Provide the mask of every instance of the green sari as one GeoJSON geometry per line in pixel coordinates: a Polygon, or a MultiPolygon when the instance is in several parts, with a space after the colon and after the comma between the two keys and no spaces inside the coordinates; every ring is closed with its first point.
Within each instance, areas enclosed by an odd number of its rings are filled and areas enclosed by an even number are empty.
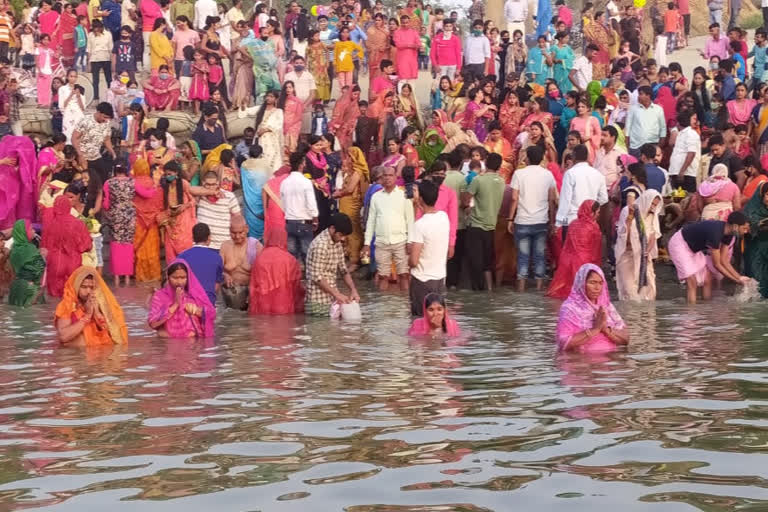
{"type": "Polygon", "coordinates": [[[759,291],[763,297],[768,297],[768,224],[760,230],[760,222],[768,218],[768,209],[763,201],[763,197],[768,191],[768,183],[763,183],[753,195],[743,210],[750,223],[750,237],[747,241],[745,252],[745,266],[746,274],[759,281],[759,291]]]}
{"type": "Polygon", "coordinates": [[[9,295],[9,305],[27,307],[41,300],[42,296],[41,284],[46,264],[38,249],[29,239],[26,222],[23,220],[19,220],[14,224],[12,232],[13,244],[9,257],[10,263],[16,276],[11,284],[9,295]]]}
{"type": "Polygon", "coordinates": [[[423,138],[422,144],[417,147],[419,158],[425,162],[425,169],[429,170],[429,169],[436,159],[442,152],[446,145],[446,141],[436,129],[432,128],[426,131],[423,138]],[[431,146],[426,142],[433,136],[437,137],[436,145],[431,146]]]}

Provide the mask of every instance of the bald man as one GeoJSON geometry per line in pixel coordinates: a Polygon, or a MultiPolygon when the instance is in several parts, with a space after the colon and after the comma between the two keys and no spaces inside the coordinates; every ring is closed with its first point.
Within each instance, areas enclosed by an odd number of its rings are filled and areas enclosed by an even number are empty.
{"type": "Polygon", "coordinates": [[[227,307],[238,310],[248,310],[248,305],[250,273],[252,262],[263,247],[257,239],[248,237],[249,228],[242,215],[237,214],[231,217],[230,230],[230,240],[224,241],[221,246],[220,251],[224,267],[224,284],[222,288],[222,296],[227,307]]]}

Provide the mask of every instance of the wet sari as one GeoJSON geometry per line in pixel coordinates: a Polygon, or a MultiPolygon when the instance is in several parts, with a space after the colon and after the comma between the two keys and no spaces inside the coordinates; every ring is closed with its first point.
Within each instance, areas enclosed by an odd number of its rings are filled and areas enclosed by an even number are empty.
{"type": "Polygon", "coordinates": [[[169,313],[169,308],[176,303],[176,292],[169,281],[164,287],[153,294],[150,304],[148,323],[155,323],[164,319],[164,324],[157,328],[161,336],[178,339],[199,338],[206,338],[214,336],[214,326],[216,315],[216,310],[187,262],[181,259],[177,259],[168,266],[178,263],[183,264],[187,271],[187,284],[182,295],[181,304],[173,313],[169,313]],[[191,304],[202,309],[202,316],[188,314],[184,307],[191,304]]]}
{"type": "Polygon", "coordinates": [[[18,220],[14,225],[12,232],[13,245],[10,252],[9,261],[14,274],[14,279],[11,283],[9,293],[9,304],[14,306],[27,307],[39,301],[44,303],[41,284],[45,271],[46,263],[37,247],[32,242],[35,234],[29,222],[24,220],[18,220]]]}
{"type": "Polygon", "coordinates": [[[69,318],[72,323],[77,322],[86,315],[85,307],[80,300],[78,294],[82,282],[87,278],[93,278],[95,286],[93,293],[98,311],[84,328],[78,339],[66,345],[102,346],[119,345],[128,343],[127,328],[123,312],[117,301],[97,270],[92,267],[80,266],[69,277],[64,287],[62,299],[55,309],[55,319],[69,318]]]}
{"type": "Polygon", "coordinates": [[[361,213],[363,198],[370,182],[369,168],[362,150],[356,147],[352,147],[348,149],[349,156],[348,171],[344,171],[344,188],[346,188],[353,175],[357,174],[359,178],[356,186],[352,193],[339,198],[339,211],[347,215],[351,219],[353,230],[347,237],[347,248],[350,264],[358,264],[359,257],[363,244],[363,232],[361,222],[361,213]]]}
{"type": "Polygon", "coordinates": [[[577,219],[568,226],[566,239],[562,249],[556,271],[547,292],[548,296],[561,299],[565,299],[572,287],[577,272],[584,264],[591,263],[599,266],[601,262],[602,236],[601,231],[592,213],[592,208],[595,201],[591,200],[585,200],[578,209],[577,219]]]}
{"type": "Polygon", "coordinates": [[[50,297],[61,297],[63,293],[65,282],[75,270],[81,266],[84,254],[91,250],[93,242],[85,223],[71,214],[72,208],[69,199],[63,196],[58,196],[54,202],[54,206],[44,211],[42,215],[43,229],[42,233],[41,248],[47,249],[47,292],[50,297]]]}
{"type": "Polygon", "coordinates": [[[133,245],[135,253],[135,277],[137,282],[159,281],[161,277],[160,252],[160,237],[157,217],[163,209],[163,198],[161,192],[154,182],[150,175],[150,168],[146,160],[140,159],[135,162],[133,167],[134,185],[136,194],[133,199],[136,217],[133,245]]]}
{"type": "MultiPolygon", "coordinates": [[[[608,288],[608,284],[602,271],[598,265],[588,263],[579,267],[567,299],[562,305],[559,314],[556,333],[558,351],[563,352],[569,350],[568,346],[573,336],[592,328],[596,314],[601,307],[605,310],[607,317],[607,326],[613,329],[625,329],[625,324],[621,317],[611,303],[608,288]],[[603,287],[601,293],[596,302],[591,302],[586,295],[586,279],[591,272],[597,273],[603,280],[603,287]]],[[[617,345],[604,334],[599,331],[586,343],[578,347],[575,351],[584,353],[607,352],[614,351],[617,345]]]]}
{"type": "Polygon", "coordinates": [[[764,202],[764,197],[768,191],[768,183],[763,183],[745,206],[743,211],[750,223],[750,235],[747,239],[746,248],[744,257],[746,274],[758,281],[760,292],[763,298],[768,298],[768,224],[762,224],[768,217],[768,207],[764,202]]]}
{"type": "Polygon", "coordinates": [[[657,241],[661,236],[659,217],[663,204],[661,194],[653,189],[648,189],[638,199],[634,219],[628,223],[629,206],[625,206],[621,211],[617,227],[617,240],[614,248],[616,264],[616,282],[619,296],[619,300],[638,300],[653,301],[656,297],[656,279],[653,260],[658,257],[658,246],[657,241]],[[656,198],[660,199],[657,207],[649,213],[652,203],[656,198]]]}
{"type": "MultiPolygon", "coordinates": [[[[427,317],[426,307],[424,307],[426,303],[426,297],[423,304],[423,316],[414,320],[413,321],[408,331],[408,336],[427,336],[432,334],[431,325],[427,317]]],[[[457,322],[450,317],[447,308],[445,308],[444,313],[443,328],[442,330],[444,335],[455,337],[461,335],[461,331],[457,322]]]]}
{"type": "Polygon", "coordinates": [[[265,248],[261,251],[252,264],[249,291],[249,315],[289,315],[304,312],[304,291],[300,264],[287,250],[287,234],[285,230],[269,229],[265,235],[265,248]]]}
{"type": "Polygon", "coordinates": [[[17,160],[17,165],[0,164],[0,229],[7,229],[13,226],[14,222],[19,219],[34,221],[36,216],[36,208],[38,197],[37,175],[38,167],[34,142],[27,136],[21,136],[5,135],[0,142],[0,158],[11,158],[17,160]]]}
{"type": "Polygon", "coordinates": [[[243,191],[244,209],[243,213],[249,228],[248,237],[261,240],[264,235],[264,207],[262,199],[263,195],[261,191],[272,175],[269,162],[266,158],[246,159],[241,166],[241,180],[243,191]]]}

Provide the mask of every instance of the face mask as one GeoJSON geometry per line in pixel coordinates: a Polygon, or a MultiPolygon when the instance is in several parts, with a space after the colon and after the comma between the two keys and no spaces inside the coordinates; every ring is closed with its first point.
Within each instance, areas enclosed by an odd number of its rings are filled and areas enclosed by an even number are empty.
{"type": "Polygon", "coordinates": [[[138,91],[136,88],[128,88],[127,91],[128,94],[131,95],[136,95],[138,91]]]}
{"type": "Polygon", "coordinates": [[[508,43],[510,42],[510,38],[506,37],[504,38],[502,38],[502,40],[504,43],[508,43]]]}
{"type": "Polygon", "coordinates": [[[549,96],[554,99],[558,99],[560,96],[560,92],[557,90],[553,90],[555,91],[550,91],[549,96]]]}
{"type": "Polygon", "coordinates": [[[718,70],[719,68],[719,64],[717,63],[710,63],[710,70],[718,70]]]}
{"type": "Polygon", "coordinates": [[[716,102],[710,102],[710,106],[712,110],[718,110],[720,107],[721,106],[720,103],[716,102]]]}
{"type": "Polygon", "coordinates": [[[261,40],[266,42],[269,39],[268,36],[265,36],[261,37],[261,40]]]}
{"type": "Polygon", "coordinates": [[[167,175],[166,177],[165,175],[165,180],[169,183],[171,183],[175,181],[177,177],[176,175],[167,175]]]}
{"type": "Polygon", "coordinates": [[[159,146],[160,148],[160,141],[155,140],[151,140],[153,141],[150,141],[150,147],[153,149],[157,149],[159,146]]]}
{"type": "Polygon", "coordinates": [[[482,36],[483,35],[482,30],[472,30],[472,35],[476,37],[482,36]]]}
{"type": "Polygon", "coordinates": [[[218,120],[212,119],[211,120],[207,120],[206,123],[208,126],[213,127],[216,125],[217,121],[218,120]]]}
{"type": "Polygon", "coordinates": [[[129,77],[120,77],[120,82],[124,84],[129,84],[127,83],[131,80],[130,79],[129,77]]]}
{"type": "Polygon", "coordinates": [[[167,73],[161,73],[160,72],[159,77],[161,80],[165,80],[169,78],[169,74],[167,73]]]}
{"type": "Polygon", "coordinates": [[[294,68],[295,71],[298,72],[303,72],[305,68],[305,66],[303,65],[295,65],[294,68]]]}
{"type": "Polygon", "coordinates": [[[434,176],[432,177],[432,181],[436,186],[440,187],[444,181],[445,177],[443,176],[434,176]]]}

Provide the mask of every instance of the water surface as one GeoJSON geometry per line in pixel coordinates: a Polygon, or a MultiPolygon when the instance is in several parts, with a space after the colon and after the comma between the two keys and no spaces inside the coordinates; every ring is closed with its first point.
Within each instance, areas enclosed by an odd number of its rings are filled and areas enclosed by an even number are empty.
{"type": "Polygon", "coordinates": [[[459,343],[407,339],[407,300],[401,296],[367,296],[364,325],[343,325],[301,318],[251,318],[229,311],[221,315],[215,342],[158,341],[145,326],[146,288],[118,290],[133,338],[126,348],[97,351],[58,348],[51,331],[53,305],[23,311],[0,305],[0,509],[190,511],[348,511],[352,512],[561,510],[578,511],[768,511],[768,321],[764,304],[737,305],[726,301],[691,308],[674,298],[650,306],[618,305],[631,329],[634,344],[625,352],[601,357],[555,357],[552,336],[558,303],[535,295],[453,293],[455,315],[470,336],[459,343]]]}

